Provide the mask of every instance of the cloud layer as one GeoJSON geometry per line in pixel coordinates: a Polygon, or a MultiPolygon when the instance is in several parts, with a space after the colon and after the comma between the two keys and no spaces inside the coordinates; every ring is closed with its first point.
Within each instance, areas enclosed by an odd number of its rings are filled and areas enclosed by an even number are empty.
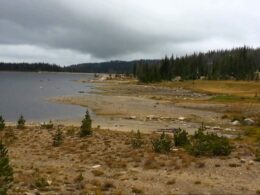
{"type": "Polygon", "coordinates": [[[182,55],[188,53],[220,48],[228,48],[245,45],[256,47],[260,46],[260,15],[258,9],[260,5],[259,0],[220,0],[216,1],[208,0],[128,0],[121,1],[117,0],[46,0],[42,1],[34,0],[22,0],[16,1],[0,0],[0,61],[41,61],[57,63],[63,65],[75,63],[116,59],[129,60],[137,58],[159,58],[166,54],[182,55]]]}

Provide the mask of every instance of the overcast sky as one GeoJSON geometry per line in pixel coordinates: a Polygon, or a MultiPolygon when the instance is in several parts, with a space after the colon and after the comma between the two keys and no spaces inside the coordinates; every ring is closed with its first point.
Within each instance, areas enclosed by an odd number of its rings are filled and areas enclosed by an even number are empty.
{"type": "Polygon", "coordinates": [[[140,0],[0,0],[0,61],[24,61],[33,62],[37,61],[55,63],[62,65],[66,65],[85,62],[112,60],[128,60],[144,58],[161,58],[166,54],[182,55],[193,52],[206,51],[212,49],[230,48],[245,45],[255,47],[260,47],[260,0],[254,0],[140,0]]]}

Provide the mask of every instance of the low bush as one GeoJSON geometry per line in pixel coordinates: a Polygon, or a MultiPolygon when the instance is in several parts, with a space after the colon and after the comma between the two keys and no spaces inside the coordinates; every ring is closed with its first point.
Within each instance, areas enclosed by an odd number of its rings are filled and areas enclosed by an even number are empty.
{"type": "Polygon", "coordinates": [[[191,147],[190,145],[189,150],[193,155],[197,156],[201,155],[206,156],[214,156],[229,155],[231,152],[231,146],[229,141],[227,138],[216,135],[218,134],[208,133],[203,133],[205,132],[201,129],[200,129],[192,136],[191,147]]]}
{"type": "Polygon", "coordinates": [[[32,185],[38,188],[38,189],[42,189],[48,186],[49,186],[49,185],[46,179],[42,177],[38,178],[36,178],[34,182],[34,185],[32,185]]]}
{"type": "Polygon", "coordinates": [[[162,133],[160,137],[156,139],[155,139],[152,141],[153,149],[155,152],[160,153],[166,153],[170,152],[171,149],[173,145],[172,138],[164,133],[162,133]]]}
{"type": "Polygon", "coordinates": [[[24,119],[23,115],[21,115],[17,122],[17,128],[20,129],[24,129],[25,128],[25,124],[26,120],[24,119]]]}
{"type": "Polygon", "coordinates": [[[135,133],[134,134],[131,140],[131,144],[134,149],[141,148],[144,143],[143,139],[139,130],[135,133]]]}
{"type": "Polygon", "coordinates": [[[4,130],[5,126],[5,121],[1,115],[0,118],[0,131],[3,130],[4,130]]]}
{"type": "Polygon", "coordinates": [[[58,128],[58,129],[53,138],[53,146],[56,147],[60,146],[63,142],[63,135],[62,131],[58,128]]]}
{"type": "Polygon", "coordinates": [[[190,141],[188,135],[188,134],[185,130],[179,129],[174,133],[174,142],[175,146],[185,146],[190,145],[190,141]]]}
{"type": "Polygon", "coordinates": [[[51,120],[47,123],[43,122],[45,123],[41,124],[41,128],[46,129],[53,129],[54,125],[51,120]]]}
{"type": "Polygon", "coordinates": [[[260,149],[257,149],[255,155],[255,161],[260,162],[260,149]]]}

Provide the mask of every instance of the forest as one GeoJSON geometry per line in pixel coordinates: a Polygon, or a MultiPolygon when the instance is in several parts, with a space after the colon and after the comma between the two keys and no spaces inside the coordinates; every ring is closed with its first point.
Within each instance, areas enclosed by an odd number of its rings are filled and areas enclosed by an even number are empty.
{"type": "Polygon", "coordinates": [[[171,80],[177,77],[181,77],[181,79],[186,80],[193,80],[202,78],[212,80],[224,80],[228,79],[243,80],[254,80],[256,76],[256,72],[260,70],[260,48],[254,49],[245,46],[243,47],[237,48],[230,50],[224,50],[210,51],[206,53],[195,53],[191,55],[187,55],[182,57],[176,57],[172,55],[169,59],[167,56],[158,63],[153,65],[146,62],[142,61],[134,66],[133,71],[134,75],[142,82],[158,82],[164,80],[171,80]]]}

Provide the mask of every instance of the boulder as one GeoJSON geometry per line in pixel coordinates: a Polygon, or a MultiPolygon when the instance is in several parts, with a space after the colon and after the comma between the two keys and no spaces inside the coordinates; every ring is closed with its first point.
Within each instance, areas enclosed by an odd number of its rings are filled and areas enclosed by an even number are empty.
{"type": "Polygon", "coordinates": [[[231,123],[233,126],[237,126],[242,124],[237,120],[236,120],[231,123]]]}
{"type": "Polygon", "coordinates": [[[244,118],[244,123],[247,125],[251,125],[255,124],[255,121],[253,119],[247,118],[245,120],[244,118]]]}

